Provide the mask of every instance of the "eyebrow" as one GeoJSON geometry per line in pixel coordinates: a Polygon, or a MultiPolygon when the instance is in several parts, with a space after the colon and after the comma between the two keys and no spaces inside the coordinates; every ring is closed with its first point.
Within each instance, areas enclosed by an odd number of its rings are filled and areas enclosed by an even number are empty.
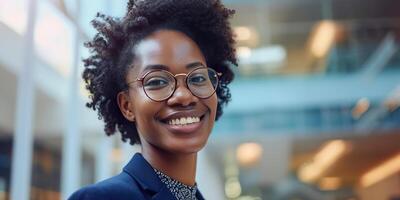
{"type": "MultiPolygon", "coordinates": [[[[151,64],[153,65],[148,65],[144,68],[143,72],[153,70],[164,70],[168,71],[170,69],[167,65],[157,64],[151,64]]],[[[204,64],[200,62],[192,62],[194,63],[190,63],[186,65],[186,68],[189,69],[195,68],[197,67],[204,66],[204,64]]]]}

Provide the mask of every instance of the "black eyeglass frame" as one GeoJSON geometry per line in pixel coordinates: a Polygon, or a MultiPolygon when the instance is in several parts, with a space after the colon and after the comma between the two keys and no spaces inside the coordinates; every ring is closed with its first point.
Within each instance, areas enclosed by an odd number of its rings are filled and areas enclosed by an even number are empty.
{"type": "Polygon", "coordinates": [[[144,74],[139,78],[133,81],[127,83],[127,85],[130,89],[130,85],[133,83],[140,81],[142,85],[142,88],[147,97],[152,100],[156,102],[160,102],[164,101],[168,99],[175,93],[177,86],[178,81],[177,78],[179,76],[185,76],[185,83],[187,88],[191,93],[194,96],[201,99],[206,99],[212,96],[216,91],[218,87],[219,83],[219,79],[223,74],[219,72],[218,72],[212,68],[202,66],[200,67],[194,68],[193,70],[188,73],[181,73],[175,74],[175,75],[168,71],[163,69],[157,69],[149,71],[144,74]],[[156,100],[150,97],[147,93],[144,87],[144,83],[143,82],[147,75],[154,72],[159,72],[157,71],[162,71],[167,73],[171,75],[174,79],[175,80],[174,89],[167,97],[160,100],[156,100]],[[214,71],[216,75],[217,82],[213,92],[208,96],[206,97],[200,97],[194,94],[190,88],[188,84],[188,77],[195,71],[202,68],[214,71]]]}

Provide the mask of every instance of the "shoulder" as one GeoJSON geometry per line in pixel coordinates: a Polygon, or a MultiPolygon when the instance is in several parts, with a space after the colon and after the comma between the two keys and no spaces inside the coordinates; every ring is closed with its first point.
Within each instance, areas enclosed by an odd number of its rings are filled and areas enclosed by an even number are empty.
{"type": "Polygon", "coordinates": [[[73,193],[68,199],[69,200],[92,200],[96,199],[101,200],[109,199],[108,197],[104,195],[100,188],[95,185],[90,185],[85,187],[84,187],[73,193]]]}
{"type": "Polygon", "coordinates": [[[122,172],[122,173],[118,175],[105,180],[95,184],[84,187],[80,189],[71,195],[67,200],[110,200],[108,199],[119,200],[132,199],[132,197],[137,197],[134,199],[145,199],[143,195],[143,191],[134,179],[126,173],[122,172]]]}

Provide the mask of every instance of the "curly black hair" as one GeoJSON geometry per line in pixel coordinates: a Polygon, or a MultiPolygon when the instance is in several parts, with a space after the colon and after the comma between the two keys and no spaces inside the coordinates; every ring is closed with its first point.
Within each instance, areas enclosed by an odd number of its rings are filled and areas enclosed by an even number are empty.
{"type": "Polygon", "coordinates": [[[113,134],[118,130],[121,134],[123,143],[130,139],[130,144],[140,144],[139,136],[135,124],[125,119],[118,106],[117,99],[117,94],[126,89],[125,76],[134,59],[134,47],[143,39],[155,31],[162,29],[170,29],[182,32],[188,36],[197,43],[205,57],[207,65],[223,73],[217,89],[218,103],[216,119],[222,115],[222,107],[227,104],[231,97],[228,85],[233,79],[234,75],[228,65],[237,65],[237,59],[235,54],[233,34],[228,19],[234,14],[234,10],[227,9],[219,0],[129,0],[126,14],[121,18],[117,18],[98,13],[92,24],[97,33],[91,41],[84,43],[91,53],[88,58],[83,59],[85,69],[82,76],[90,93],[90,99],[86,106],[98,111],[98,117],[105,122],[104,130],[108,136],[113,134]]]}

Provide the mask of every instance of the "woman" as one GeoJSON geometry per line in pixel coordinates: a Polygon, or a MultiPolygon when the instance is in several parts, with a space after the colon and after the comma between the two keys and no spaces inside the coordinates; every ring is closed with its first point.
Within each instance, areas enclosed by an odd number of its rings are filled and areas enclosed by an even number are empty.
{"type": "Polygon", "coordinates": [[[100,118],[104,120],[106,135],[121,133],[122,140],[141,145],[141,153],[135,154],[119,175],[96,184],[85,187],[74,193],[69,199],[111,199],[115,200],[132,199],[204,199],[197,188],[195,180],[197,154],[205,145],[216,119],[222,115],[222,107],[230,100],[230,93],[227,85],[233,80],[233,73],[229,68],[229,64],[237,65],[235,54],[233,36],[228,19],[234,12],[226,8],[217,0],[129,0],[126,14],[123,18],[119,19],[99,14],[93,24],[99,33],[86,45],[91,51],[91,56],[84,60],[85,66],[83,77],[91,94],[91,99],[87,106],[97,111],[100,118]]]}

